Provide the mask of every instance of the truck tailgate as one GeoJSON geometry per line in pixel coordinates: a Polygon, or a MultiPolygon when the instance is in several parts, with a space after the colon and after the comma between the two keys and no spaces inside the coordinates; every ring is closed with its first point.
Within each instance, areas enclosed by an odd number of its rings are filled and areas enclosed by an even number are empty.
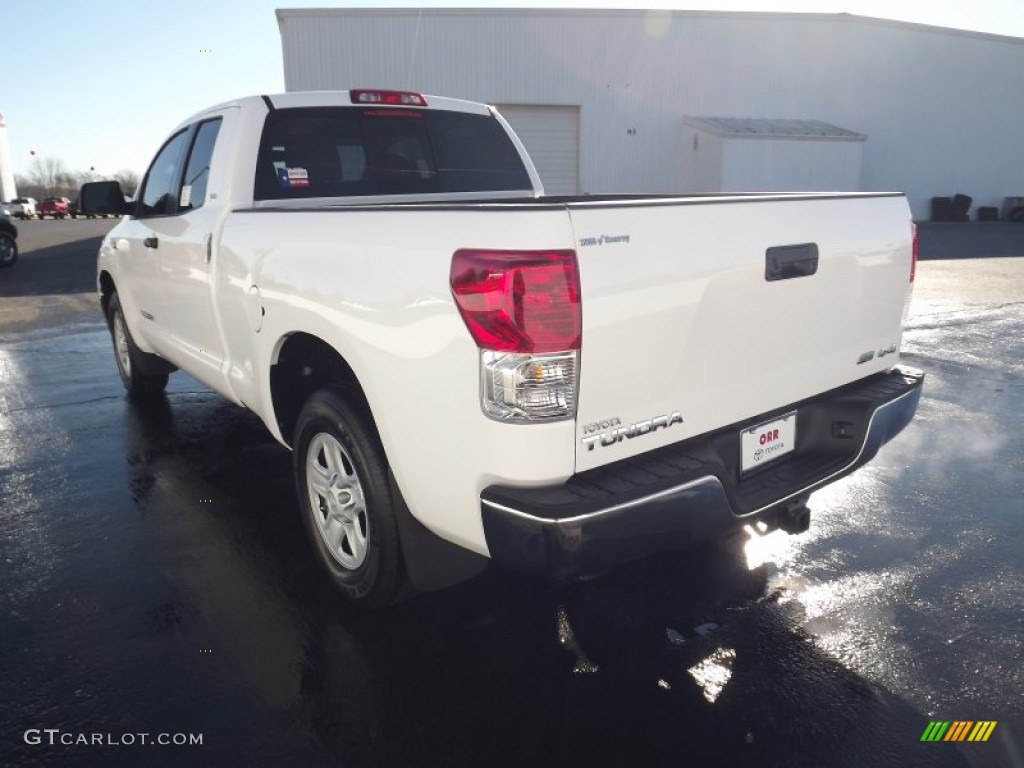
{"type": "Polygon", "coordinates": [[[568,205],[577,244],[583,306],[583,323],[575,471],[580,472],[732,424],[784,414],[788,405],[889,368],[897,362],[903,316],[911,285],[912,233],[909,209],[903,195],[802,195],[669,199],[662,201],[572,203],[568,205]]]}

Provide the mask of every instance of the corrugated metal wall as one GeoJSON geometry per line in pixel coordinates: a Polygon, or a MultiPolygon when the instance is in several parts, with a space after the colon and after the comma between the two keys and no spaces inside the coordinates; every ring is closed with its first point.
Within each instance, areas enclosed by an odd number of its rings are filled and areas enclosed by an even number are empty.
{"type": "Polygon", "coordinates": [[[405,88],[493,103],[579,106],[580,110],[579,186],[582,192],[669,192],[682,190],[683,115],[821,119],[866,134],[861,183],[863,190],[900,189],[909,192],[916,216],[925,217],[931,195],[972,194],[977,205],[1000,204],[1003,196],[1024,194],[1024,142],[1019,141],[1024,112],[1024,40],[968,33],[840,15],[739,14],[679,12],[526,10],[278,10],[283,44],[286,89],[298,90],[371,86],[405,88]]]}
{"type": "Polygon", "coordinates": [[[753,139],[729,138],[724,140],[722,170],[722,191],[858,191],[863,143],[854,141],[820,141],[777,139],[753,139]]]}

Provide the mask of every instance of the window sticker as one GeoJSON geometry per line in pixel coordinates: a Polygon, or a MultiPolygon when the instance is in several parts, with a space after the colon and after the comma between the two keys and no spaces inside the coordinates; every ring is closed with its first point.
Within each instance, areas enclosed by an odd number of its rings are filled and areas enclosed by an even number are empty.
{"type": "Polygon", "coordinates": [[[179,204],[179,208],[186,208],[190,207],[191,201],[191,193],[192,189],[191,185],[183,185],[180,195],[179,204]]]}
{"type": "Polygon", "coordinates": [[[309,187],[309,182],[308,173],[305,168],[278,168],[277,171],[281,187],[286,188],[292,188],[309,187]]]}

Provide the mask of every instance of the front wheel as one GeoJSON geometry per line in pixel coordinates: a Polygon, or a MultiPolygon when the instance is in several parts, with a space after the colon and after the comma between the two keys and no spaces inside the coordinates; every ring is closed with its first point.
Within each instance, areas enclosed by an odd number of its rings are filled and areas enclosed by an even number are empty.
{"type": "Polygon", "coordinates": [[[18,260],[18,251],[15,239],[9,234],[5,232],[0,232],[0,268],[12,266],[18,260]]]}
{"type": "Polygon", "coordinates": [[[163,392],[168,382],[168,373],[146,374],[142,372],[142,361],[144,353],[134,343],[127,326],[117,293],[113,293],[108,306],[108,318],[118,371],[123,384],[130,396],[137,398],[153,397],[163,392]]]}
{"type": "Polygon", "coordinates": [[[384,452],[371,419],[365,409],[354,406],[336,390],[320,390],[309,397],[299,414],[294,441],[294,470],[299,503],[305,527],[317,557],[334,584],[349,600],[366,606],[381,607],[394,603],[400,595],[404,582],[404,567],[384,452]]]}

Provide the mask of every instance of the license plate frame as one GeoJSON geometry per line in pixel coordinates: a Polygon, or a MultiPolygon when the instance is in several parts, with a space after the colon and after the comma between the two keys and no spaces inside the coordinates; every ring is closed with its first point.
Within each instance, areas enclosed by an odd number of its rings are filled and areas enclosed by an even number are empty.
{"type": "Polygon", "coordinates": [[[770,465],[795,451],[797,442],[797,412],[795,410],[740,431],[740,466],[741,474],[746,474],[770,465]]]}

